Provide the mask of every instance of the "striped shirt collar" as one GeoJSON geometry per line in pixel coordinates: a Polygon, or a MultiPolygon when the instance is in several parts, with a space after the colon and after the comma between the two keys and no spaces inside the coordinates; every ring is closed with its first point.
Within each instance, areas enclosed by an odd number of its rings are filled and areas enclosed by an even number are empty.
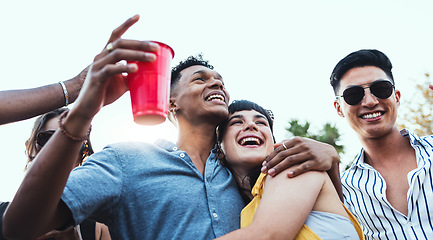
{"type": "MultiPolygon", "coordinates": [[[[421,145],[425,147],[432,147],[427,142],[423,141],[421,137],[418,136],[414,133],[407,129],[404,129],[400,130],[401,135],[409,139],[412,147],[414,147],[418,145],[421,145]]],[[[353,162],[350,167],[352,169],[356,167],[357,167],[365,169],[373,169],[373,167],[365,162],[364,157],[364,148],[362,148],[356,158],[353,162]]],[[[427,136],[425,137],[429,137],[431,136],[427,136]]],[[[418,165],[419,167],[419,163],[418,161],[418,165]]],[[[423,160],[421,159],[420,159],[418,160],[423,160]]]]}

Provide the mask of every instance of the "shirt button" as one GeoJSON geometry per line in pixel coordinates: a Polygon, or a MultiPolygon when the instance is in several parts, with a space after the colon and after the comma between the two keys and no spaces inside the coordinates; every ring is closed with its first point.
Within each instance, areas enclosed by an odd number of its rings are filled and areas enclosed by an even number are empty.
{"type": "Polygon", "coordinates": [[[407,226],[412,227],[413,226],[412,222],[408,222],[407,225],[407,226]]]}
{"type": "Polygon", "coordinates": [[[178,147],[173,147],[173,150],[176,151],[178,150],[178,147]]]}
{"type": "Polygon", "coordinates": [[[184,153],[180,153],[180,157],[183,158],[185,157],[185,154],[184,153]]]}
{"type": "Polygon", "coordinates": [[[213,212],[215,213],[212,214],[214,218],[217,218],[218,217],[217,213],[213,212]]]}

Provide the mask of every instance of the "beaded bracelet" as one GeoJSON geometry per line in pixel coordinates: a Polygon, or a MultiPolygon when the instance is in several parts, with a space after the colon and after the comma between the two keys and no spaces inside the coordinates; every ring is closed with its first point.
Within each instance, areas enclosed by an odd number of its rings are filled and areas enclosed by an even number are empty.
{"type": "Polygon", "coordinates": [[[86,135],[87,136],[80,137],[76,137],[70,134],[65,128],[64,123],[63,125],[63,120],[67,115],[69,111],[70,110],[66,110],[60,115],[59,120],[59,126],[62,133],[64,135],[68,138],[73,141],[79,141],[81,142],[88,139],[92,128],[92,126],[90,126],[88,131],[86,135]]]}

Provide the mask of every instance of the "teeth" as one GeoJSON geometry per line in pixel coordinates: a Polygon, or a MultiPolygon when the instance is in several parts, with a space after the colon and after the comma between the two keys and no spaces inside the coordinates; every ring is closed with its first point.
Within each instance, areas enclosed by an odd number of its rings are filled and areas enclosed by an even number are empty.
{"type": "Polygon", "coordinates": [[[214,94],[210,96],[205,100],[210,101],[215,100],[219,101],[224,102],[224,97],[222,95],[216,94],[214,94]]]}
{"type": "Polygon", "coordinates": [[[249,138],[245,138],[241,140],[240,145],[245,145],[245,143],[250,142],[254,142],[258,145],[260,145],[260,140],[258,138],[252,137],[247,137],[249,138]]]}
{"type": "Polygon", "coordinates": [[[375,112],[377,113],[366,114],[361,117],[363,119],[371,119],[376,118],[382,115],[383,114],[379,112],[375,112]]]}

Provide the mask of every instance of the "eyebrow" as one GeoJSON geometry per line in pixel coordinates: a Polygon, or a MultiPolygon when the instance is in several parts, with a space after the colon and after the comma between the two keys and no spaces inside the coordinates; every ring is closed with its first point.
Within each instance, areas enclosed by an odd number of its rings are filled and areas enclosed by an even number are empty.
{"type": "Polygon", "coordinates": [[[196,74],[205,74],[205,71],[201,70],[199,70],[195,72],[194,71],[193,75],[196,74]]]}
{"type": "Polygon", "coordinates": [[[239,115],[234,115],[229,118],[228,121],[229,122],[234,119],[237,118],[243,118],[243,115],[237,114],[239,115]]]}
{"type": "MultiPolygon", "coordinates": [[[[236,114],[238,115],[233,115],[233,116],[229,118],[228,122],[232,120],[232,119],[239,118],[244,118],[244,116],[240,114],[236,114]]],[[[253,118],[261,118],[266,120],[267,122],[267,118],[263,115],[261,114],[257,114],[253,116],[255,117],[253,118]]]]}
{"type": "MultiPolygon", "coordinates": [[[[199,70],[195,72],[191,75],[200,74],[205,74],[205,75],[210,73],[203,70],[199,70]]],[[[218,77],[222,79],[224,78],[219,74],[219,73],[215,71],[218,77]]]]}
{"type": "Polygon", "coordinates": [[[393,82],[389,79],[381,78],[378,79],[377,79],[371,82],[359,85],[348,85],[346,89],[352,87],[363,87],[365,85],[370,85],[370,86],[374,83],[380,81],[389,81],[391,83],[393,82]]]}

